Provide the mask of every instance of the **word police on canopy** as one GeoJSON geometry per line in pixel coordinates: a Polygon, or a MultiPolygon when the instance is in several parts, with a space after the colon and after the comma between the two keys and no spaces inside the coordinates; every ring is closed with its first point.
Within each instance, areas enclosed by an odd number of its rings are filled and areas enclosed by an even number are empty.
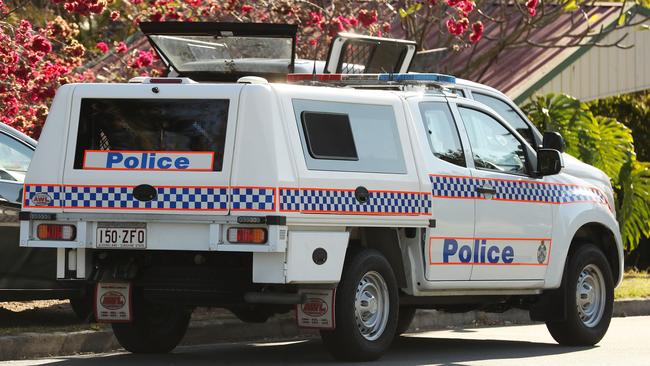
{"type": "Polygon", "coordinates": [[[152,170],[175,171],[212,171],[214,159],[214,152],[198,152],[176,151],[172,152],[158,151],[120,151],[114,150],[108,151],[86,150],[84,156],[83,169],[94,170],[152,170]]]}

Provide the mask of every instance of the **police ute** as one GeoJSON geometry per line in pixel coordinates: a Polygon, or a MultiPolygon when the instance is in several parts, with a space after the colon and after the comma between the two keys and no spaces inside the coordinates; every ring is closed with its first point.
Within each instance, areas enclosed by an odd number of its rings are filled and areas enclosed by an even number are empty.
{"type": "Polygon", "coordinates": [[[554,339],[562,345],[595,345],[605,335],[612,315],[614,287],[622,280],[623,254],[611,187],[605,174],[564,154],[562,136],[552,132],[540,133],[505,95],[485,86],[445,75],[407,72],[416,50],[414,42],[343,34],[334,39],[325,62],[296,59],[296,26],[275,24],[179,23],[141,23],[141,29],[168,68],[168,77],[140,77],[121,84],[67,84],[58,89],[24,183],[20,246],[57,248],[57,280],[81,282],[93,290],[96,321],[111,323],[118,342],[133,353],[159,353],[173,350],[184,336],[194,307],[205,306],[227,308],[244,322],[263,322],[275,314],[295,311],[297,326],[318,329],[325,346],[337,359],[359,361],[379,359],[395,338],[408,329],[417,309],[501,312],[509,308],[528,309],[532,320],[545,322],[554,339]]]}

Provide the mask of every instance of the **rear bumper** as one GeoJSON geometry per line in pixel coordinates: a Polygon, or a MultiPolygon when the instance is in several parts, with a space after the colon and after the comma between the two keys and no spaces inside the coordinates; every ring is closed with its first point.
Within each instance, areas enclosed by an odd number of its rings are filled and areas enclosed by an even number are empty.
{"type": "Polygon", "coordinates": [[[115,248],[111,249],[97,246],[97,227],[104,223],[125,223],[144,224],[146,228],[146,250],[172,250],[278,253],[286,251],[287,235],[286,217],[278,216],[214,216],[210,217],[186,215],[94,214],[69,214],[61,213],[44,215],[40,213],[21,212],[20,231],[20,246],[25,247],[118,250],[128,248],[115,248]],[[73,224],[76,228],[76,239],[69,241],[59,241],[39,240],[37,236],[37,225],[47,223],[73,224]],[[263,244],[242,244],[228,242],[227,232],[230,227],[261,227],[267,229],[267,242],[263,244]]]}

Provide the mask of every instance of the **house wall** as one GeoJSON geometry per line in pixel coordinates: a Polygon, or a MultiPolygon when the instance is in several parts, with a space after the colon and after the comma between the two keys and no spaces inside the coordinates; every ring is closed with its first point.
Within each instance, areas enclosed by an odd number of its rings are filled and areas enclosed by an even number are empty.
{"type": "Polygon", "coordinates": [[[635,45],[629,49],[622,49],[615,47],[592,47],[585,53],[536,91],[535,94],[543,94],[552,92],[568,94],[585,101],[615,95],[650,89],[650,30],[639,30],[637,26],[633,28],[616,30],[599,42],[605,44],[613,43],[618,39],[629,33],[622,43],[626,45],[635,45]]]}

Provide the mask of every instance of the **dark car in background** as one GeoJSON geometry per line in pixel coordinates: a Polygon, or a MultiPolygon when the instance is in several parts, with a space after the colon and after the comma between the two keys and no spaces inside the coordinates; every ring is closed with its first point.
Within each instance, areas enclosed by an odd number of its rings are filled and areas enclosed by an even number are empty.
{"type": "Polygon", "coordinates": [[[72,307],[79,316],[85,319],[89,314],[90,304],[83,284],[71,282],[62,282],[56,281],[56,248],[19,248],[19,219],[18,214],[20,210],[23,191],[23,181],[37,143],[34,139],[0,122],[0,301],[13,301],[55,299],[70,299],[72,307]]]}

